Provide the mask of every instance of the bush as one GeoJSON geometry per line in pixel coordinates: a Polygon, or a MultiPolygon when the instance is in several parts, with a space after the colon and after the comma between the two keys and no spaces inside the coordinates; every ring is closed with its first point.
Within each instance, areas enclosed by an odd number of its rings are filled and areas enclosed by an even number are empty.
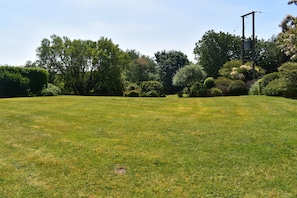
{"type": "MultiPolygon", "coordinates": [[[[288,62],[279,67],[279,72],[276,72],[265,75],[262,79],[258,81],[258,85],[259,88],[258,92],[265,94],[263,95],[274,96],[282,96],[290,98],[297,98],[297,63],[292,63],[288,62]]],[[[250,92],[256,92],[256,87],[257,85],[256,84],[253,88],[254,90],[251,89],[250,92]]]]}
{"type": "Polygon", "coordinates": [[[215,81],[213,77],[209,77],[204,80],[204,85],[209,89],[213,88],[215,85],[215,81]]]}
{"type": "Polygon", "coordinates": [[[141,96],[154,97],[164,97],[165,95],[163,86],[160,82],[156,81],[143,81],[141,85],[141,92],[142,92],[141,96]]]}
{"type": "Polygon", "coordinates": [[[61,94],[61,89],[58,87],[54,85],[49,83],[47,87],[46,87],[41,91],[41,95],[46,96],[57,96],[61,94]]]}
{"type": "Polygon", "coordinates": [[[152,91],[146,92],[141,94],[142,97],[162,97],[162,95],[159,95],[157,91],[153,90],[152,91]]]}
{"type": "MultiPolygon", "coordinates": [[[[227,62],[220,68],[219,72],[220,76],[230,78],[236,80],[241,80],[248,81],[253,80],[253,70],[252,63],[250,62],[248,62],[244,65],[242,65],[242,61],[238,60],[234,60],[227,62]]],[[[257,78],[265,74],[265,70],[258,66],[255,66],[255,78],[257,78]]]]}
{"type": "Polygon", "coordinates": [[[0,95],[6,95],[10,97],[17,96],[21,96],[36,95],[40,95],[42,89],[47,85],[48,79],[48,74],[46,70],[45,69],[37,68],[27,68],[8,66],[3,66],[5,67],[0,67],[0,71],[2,80],[1,85],[1,90],[2,94],[0,95]]]}
{"type": "Polygon", "coordinates": [[[297,70],[294,70],[286,72],[283,74],[283,78],[286,88],[284,91],[284,97],[291,98],[297,98],[297,70]]]}
{"type": "Polygon", "coordinates": [[[129,84],[125,85],[125,91],[141,90],[139,89],[141,89],[140,86],[136,85],[138,84],[132,83],[127,83],[129,84]]]}
{"type": "Polygon", "coordinates": [[[229,86],[232,82],[232,80],[228,78],[222,77],[220,77],[216,79],[215,82],[216,88],[220,88],[218,89],[222,90],[222,95],[228,95],[228,90],[229,92],[228,88],[229,86]]]}
{"type": "Polygon", "coordinates": [[[40,95],[43,88],[47,85],[48,81],[48,73],[45,69],[37,68],[23,68],[22,71],[24,72],[22,72],[24,76],[29,78],[30,80],[30,93],[36,95],[40,95]]]}
{"type": "Polygon", "coordinates": [[[177,94],[179,98],[180,96],[180,98],[183,97],[183,91],[179,91],[177,94]]]}
{"type": "Polygon", "coordinates": [[[218,88],[214,87],[209,90],[209,95],[212,96],[222,96],[222,90],[218,88]]]}
{"type": "Polygon", "coordinates": [[[282,96],[285,90],[285,85],[284,85],[282,80],[280,79],[276,79],[272,81],[269,84],[263,88],[263,94],[269,96],[282,96]]]}
{"type": "Polygon", "coordinates": [[[283,72],[288,71],[297,70],[297,63],[289,62],[283,64],[278,68],[279,72],[283,72]]]}
{"type": "Polygon", "coordinates": [[[275,72],[273,73],[267,74],[262,78],[261,79],[260,84],[262,90],[265,86],[266,86],[272,81],[276,79],[280,78],[280,74],[279,72],[275,72]]]}
{"type": "Polygon", "coordinates": [[[133,83],[127,83],[129,84],[125,85],[125,89],[124,94],[125,97],[139,97],[141,94],[141,89],[137,84],[133,83]]]}
{"type": "Polygon", "coordinates": [[[6,70],[2,68],[2,71],[0,71],[0,97],[6,97],[23,96],[27,96],[29,92],[29,89],[30,79],[22,76],[21,74],[16,72],[12,72],[11,70],[6,70]]]}
{"type": "Polygon", "coordinates": [[[280,76],[283,81],[283,85],[285,88],[283,92],[283,96],[289,98],[297,98],[297,63],[285,63],[279,68],[280,76]]]}
{"type": "Polygon", "coordinates": [[[262,93],[261,89],[262,90],[262,88],[260,86],[261,82],[262,84],[262,79],[260,79],[254,83],[250,88],[248,94],[251,95],[261,95],[262,93]]]}
{"type": "Polygon", "coordinates": [[[191,86],[190,90],[189,97],[204,97],[208,95],[207,92],[208,94],[208,90],[206,86],[202,83],[198,83],[196,84],[192,86],[191,86]]]}
{"type": "Polygon", "coordinates": [[[230,78],[232,77],[231,74],[234,69],[232,68],[238,68],[242,65],[242,61],[240,60],[231,60],[233,61],[229,61],[224,64],[219,70],[219,72],[218,70],[220,76],[230,78]]]}
{"type": "Polygon", "coordinates": [[[246,95],[247,93],[247,91],[246,86],[244,81],[240,80],[234,80],[236,81],[232,81],[231,83],[228,87],[228,94],[231,95],[235,96],[240,95],[246,95]]]}

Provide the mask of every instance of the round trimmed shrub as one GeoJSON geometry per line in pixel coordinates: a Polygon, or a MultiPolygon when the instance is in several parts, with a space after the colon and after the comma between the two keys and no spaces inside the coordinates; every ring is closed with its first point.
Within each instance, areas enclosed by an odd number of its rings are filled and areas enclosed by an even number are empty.
{"type": "Polygon", "coordinates": [[[209,77],[204,80],[204,85],[209,89],[213,88],[215,85],[215,81],[213,77],[209,77]]]}

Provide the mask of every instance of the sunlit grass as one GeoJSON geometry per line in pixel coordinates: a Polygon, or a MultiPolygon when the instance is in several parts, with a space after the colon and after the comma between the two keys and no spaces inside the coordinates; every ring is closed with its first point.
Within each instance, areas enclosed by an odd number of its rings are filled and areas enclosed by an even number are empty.
{"type": "Polygon", "coordinates": [[[58,97],[22,98],[0,99],[0,197],[146,197],[293,197],[297,195],[297,101],[282,98],[266,97],[255,97],[179,98],[175,95],[164,98],[85,97],[71,96],[62,96],[58,97]]]}

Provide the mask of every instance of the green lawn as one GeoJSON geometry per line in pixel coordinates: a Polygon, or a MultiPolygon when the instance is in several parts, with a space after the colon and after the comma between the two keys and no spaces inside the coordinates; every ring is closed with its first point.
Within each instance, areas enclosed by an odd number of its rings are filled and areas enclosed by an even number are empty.
{"type": "Polygon", "coordinates": [[[175,96],[160,98],[89,97],[70,96],[44,97],[0,99],[0,197],[150,197],[297,197],[297,101],[283,98],[256,96],[203,98],[179,98],[175,96]]]}

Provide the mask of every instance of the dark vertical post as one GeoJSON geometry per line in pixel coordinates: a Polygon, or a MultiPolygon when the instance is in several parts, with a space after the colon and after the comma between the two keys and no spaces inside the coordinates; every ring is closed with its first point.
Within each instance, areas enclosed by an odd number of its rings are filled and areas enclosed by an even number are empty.
{"type": "Polygon", "coordinates": [[[252,29],[253,33],[252,38],[253,36],[252,41],[252,59],[253,65],[252,78],[255,79],[255,60],[256,62],[255,57],[255,11],[252,12],[247,14],[246,14],[242,16],[241,15],[243,24],[242,41],[242,64],[244,64],[245,58],[244,44],[245,42],[245,31],[244,18],[247,16],[252,14],[252,18],[253,22],[252,27],[253,25],[252,29]]]}
{"type": "Polygon", "coordinates": [[[245,39],[245,19],[244,21],[245,16],[242,16],[242,65],[246,64],[245,63],[245,51],[244,47],[245,39]]]}
{"type": "Polygon", "coordinates": [[[252,12],[253,28],[252,27],[253,31],[253,36],[252,51],[252,57],[253,61],[252,59],[253,63],[252,62],[253,66],[252,64],[253,69],[252,74],[252,78],[255,79],[255,60],[256,62],[255,57],[255,12],[252,12]]]}

